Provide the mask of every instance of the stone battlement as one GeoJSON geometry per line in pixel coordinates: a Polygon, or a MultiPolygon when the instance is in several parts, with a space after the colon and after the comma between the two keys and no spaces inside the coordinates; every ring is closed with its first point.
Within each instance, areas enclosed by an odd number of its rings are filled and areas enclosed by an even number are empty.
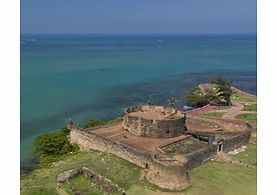
{"type": "Polygon", "coordinates": [[[185,130],[185,123],[186,117],[185,113],[172,108],[169,108],[161,106],[143,105],[145,106],[136,106],[125,109],[125,115],[123,120],[122,127],[132,133],[139,136],[149,137],[164,138],[176,137],[184,134],[185,130]]]}

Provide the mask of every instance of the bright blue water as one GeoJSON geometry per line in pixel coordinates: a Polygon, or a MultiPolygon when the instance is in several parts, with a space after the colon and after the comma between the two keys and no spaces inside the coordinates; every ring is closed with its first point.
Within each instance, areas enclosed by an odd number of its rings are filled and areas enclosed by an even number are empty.
{"type": "Polygon", "coordinates": [[[90,118],[110,119],[121,114],[124,107],[139,103],[150,101],[157,103],[165,104],[168,97],[173,96],[180,97],[179,104],[183,104],[182,99],[186,90],[200,82],[215,71],[226,71],[234,77],[244,72],[240,79],[251,77],[252,82],[251,86],[255,84],[256,60],[256,35],[112,35],[21,35],[21,161],[30,158],[32,142],[35,136],[43,132],[55,130],[65,125],[69,117],[80,123],[90,118]],[[188,73],[206,73],[193,75],[188,73]]]}

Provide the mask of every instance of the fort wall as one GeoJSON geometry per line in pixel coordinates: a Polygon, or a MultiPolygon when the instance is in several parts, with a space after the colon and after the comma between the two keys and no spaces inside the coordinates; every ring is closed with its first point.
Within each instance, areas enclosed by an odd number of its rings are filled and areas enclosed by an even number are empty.
{"type": "Polygon", "coordinates": [[[204,148],[191,153],[185,155],[187,159],[187,167],[189,170],[194,168],[213,158],[217,153],[217,145],[210,145],[204,148]]]}
{"type": "Polygon", "coordinates": [[[187,114],[186,122],[188,123],[197,124],[199,125],[211,127],[217,129],[221,128],[225,130],[223,131],[242,131],[240,132],[247,130],[251,128],[251,125],[245,122],[241,121],[237,121],[237,123],[233,122],[226,122],[222,120],[208,117],[195,115],[189,114],[187,114]]]}
{"type": "Polygon", "coordinates": [[[112,153],[137,165],[144,168],[146,164],[152,161],[152,155],[143,151],[136,149],[126,145],[120,144],[95,134],[91,131],[87,131],[78,127],[72,127],[70,133],[70,138],[72,143],[76,143],[77,144],[82,148],[88,149],[92,149],[107,153],[112,153]]]}
{"type": "Polygon", "coordinates": [[[248,143],[249,143],[251,136],[251,131],[248,131],[241,133],[237,135],[231,137],[223,140],[223,150],[224,152],[228,152],[228,151],[236,149],[242,146],[247,144],[248,143]]]}

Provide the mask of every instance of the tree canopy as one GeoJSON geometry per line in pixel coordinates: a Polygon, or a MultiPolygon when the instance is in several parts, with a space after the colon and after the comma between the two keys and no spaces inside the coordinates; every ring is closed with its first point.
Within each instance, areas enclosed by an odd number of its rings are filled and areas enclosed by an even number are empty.
{"type": "Polygon", "coordinates": [[[194,87],[186,97],[186,101],[188,105],[194,106],[201,107],[210,103],[213,103],[225,105],[230,105],[231,101],[230,96],[231,98],[232,92],[231,87],[232,81],[225,78],[221,76],[214,76],[216,77],[212,77],[210,85],[210,87],[204,90],[199,87],[194,87]]]}
{"type": "Polygon", "coordinates": [[[67,137],[70,131],[66,128],[62,128],[57,132],[49,133],[45,133],[38,136],[35,140],[33,144],[33,156],[39,158],[40,165],[42,166],[46,166],[50,163],[58,159],[62,156],[68,153],[78,151],[78,146],[75,144],[71,144],[68,139],[67,137]]]}

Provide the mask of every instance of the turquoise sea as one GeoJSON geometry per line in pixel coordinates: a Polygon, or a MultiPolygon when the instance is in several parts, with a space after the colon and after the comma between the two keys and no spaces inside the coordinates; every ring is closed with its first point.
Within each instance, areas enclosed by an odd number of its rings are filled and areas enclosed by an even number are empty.
{"type": "Polygon", "coordinates": [[[150,101],[154,103],[166,105],[168,98],[172,96],[177,97],[180,109],[185,103],[183,98],[190,88],[201,82],[208,82],[211,76],[221,74],[231,78],[236,86],[252,93],[256,93],[256,56],[257,52],[256,45],[256,35],[21,35],[21,89],[21,131],[21,160],[22,164],[26,163],[31,157],[32,142],[38,134],[49,131],[54,131],[65,125],[69,118],[81,124],[86,120],[92,118],[110,119],[120,115],[125,107],[150,101]]]}

